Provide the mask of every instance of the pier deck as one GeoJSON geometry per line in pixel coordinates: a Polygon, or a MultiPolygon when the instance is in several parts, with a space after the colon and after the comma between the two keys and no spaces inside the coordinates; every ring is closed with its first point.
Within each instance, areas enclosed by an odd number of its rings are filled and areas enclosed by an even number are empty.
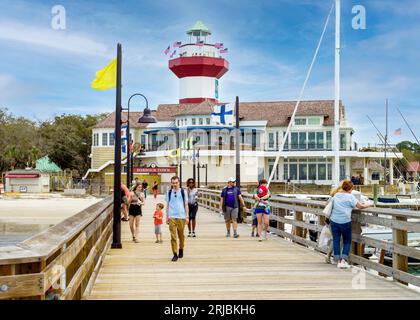
{"type": "MultiPolygon", "coordinates": [[[[128,222],[122,223],[122,233],[123,249],[113,249],[108,251],[88,299],[281,299],[420,299],[420,294],[395,281],[391,281],[366,272],[355,272],[361,270],[358,266],[348,270],[341,270],[324,262],[324,256],[315,251],[273,235],[269,236],[269,240],[261,243],[250,236],[251,228],[245,224],[239,227],[240,239],[225,238],[224,220],[217,214],[200,206],[197,218],[197,238],[186,238],[185,257],[177,262],[171,262],[171,254],[169,234],[167,226],[163,226],[163,244],[155,244],[152,215],[157,201],[148,196],[141,224],[140,243],[132,243],[128,222]]],[[[158,201],[162,201],[163,197],[159,196],[158,201]]]]}

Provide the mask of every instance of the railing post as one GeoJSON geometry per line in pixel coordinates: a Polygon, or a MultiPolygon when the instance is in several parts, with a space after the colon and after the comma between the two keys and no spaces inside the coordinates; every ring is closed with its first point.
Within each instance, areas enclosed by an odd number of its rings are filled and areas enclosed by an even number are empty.
{"type": "MultiPolygon", "coordinates": [[[[297,226],[295,226],[294,229],[294,235],[298,236],[299,237],[303,238],[304,232],[304,228],[297,226]]],[[[303,221],[303,213],[299,211],[296,211],[295,214],[295,221],[303,221]]]]}
{"type": "MultiPolygon", "coordinates": [[[[352,241],[351,249],[351,253],[358,256],[364,256],[364,244],[359,243],[355,241],[352,241]]],[[[358,235],[361,236],[362,230],[361,224],[358,219],[354,221],[352,221],[352,234],[358,235]]],[[[357,215],[359,215],[362,213],[358,212],[357,215]]]]}
{"type": "MultiPolygon", "coordinates": [[[[285,218],[286,214],[286,209],[278,208],[276,208],[277,214],[278,217],[282,217],[285,218]]],[[[283,222],[277,221],[277,229],[283,231],[285,230],[285,226],[283,222]]]]}
{"type": "MultiPolygon", "coordinates": [[[[408,257],[406,256],[401,255],[397,253],[393,252],[393,269],[405,272],[409,271],[408,270],[408,257]]],[[[393,243],[405,246],[408,246],[408,242],[407,231],[395,229],[393,229],[393,243]]],[[[407,221],[406,217],[397,216],[393,218],[399,221],[407,221]]],[[[402,281],[399,281],[399,282],[407,285],[407,283],[402,281]]]]}

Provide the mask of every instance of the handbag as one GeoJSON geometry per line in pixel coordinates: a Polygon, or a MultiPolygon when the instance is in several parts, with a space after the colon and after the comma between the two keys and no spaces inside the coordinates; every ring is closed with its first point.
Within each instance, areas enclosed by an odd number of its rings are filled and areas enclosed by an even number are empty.
{"type": "Polygon", "coordinates": [[[324,213],[325,217],[329,219],[331,215],[333,207],[333,199],[330,200],[323,210],[323,215],[324,213]]]}

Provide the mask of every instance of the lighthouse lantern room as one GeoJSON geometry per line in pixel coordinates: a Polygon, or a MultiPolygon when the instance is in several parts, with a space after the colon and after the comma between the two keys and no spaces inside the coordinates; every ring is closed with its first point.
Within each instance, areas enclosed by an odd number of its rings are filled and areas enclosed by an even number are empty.
{"type": "Polygon", "coordinates": [[[188,43],[180,46],[179,57],[169,60],[169,69],[180,79],[179,90],[179,103],[198,103],[207,100],[217,103],[219,98],[218,87],[219,89],[219,79],[229,70],[229,62],[223,58],[220,51],[223,50],[223,44],[218,43],[212,44],[208,40],[211,35],[211,31],[200,21],[197,21],[193,27],[187,32],[188,38],[188,43]]]}

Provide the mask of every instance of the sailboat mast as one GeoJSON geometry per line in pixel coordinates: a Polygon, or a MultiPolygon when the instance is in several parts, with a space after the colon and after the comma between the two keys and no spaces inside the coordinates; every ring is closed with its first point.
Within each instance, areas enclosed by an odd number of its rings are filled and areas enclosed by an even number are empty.
{"type": "Polygon", "coordinates": [[[386,129],[385,134],[384,145],[384,159],[385,163],[384,164],[384,189],[386,189],[387,183],[387,151],[388,133],[388,99],[386,99],[385,119],[386,124],[385,125],[386,129]]]}
{"type": "Polygon", "coordinates": [[[340,42],[341,18],[341,0],[336,0],[335,4],[336,6],[336,26],[335,49],[335,92],[334,115],[334,175],[333,175],[335,187],[338,187],[340,179],[340,158],[339,154],[340,150],[340,131],[339,133],[340,125],[340,66],[340,54],[341,46],[340,42]]]}

